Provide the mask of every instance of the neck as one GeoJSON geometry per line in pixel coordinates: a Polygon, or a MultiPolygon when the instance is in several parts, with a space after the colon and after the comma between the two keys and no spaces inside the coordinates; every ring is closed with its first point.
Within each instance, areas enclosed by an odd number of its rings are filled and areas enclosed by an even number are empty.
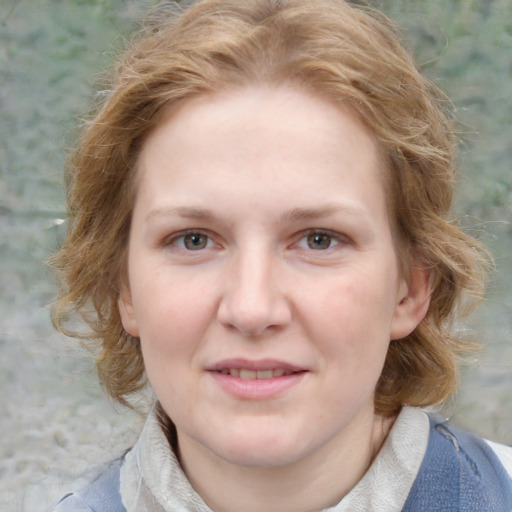
{"type": "Polygon", "coordinates": [[[192,485],[208,506],[215,512],[233,512],[243,510],[247,512],[292,512],[321,510],[336,505],[357,483],[367,471],[385,440],[393,424],[395,418],[385,418],[374,415],[373,420],[367,428],[361,430],[360,425],[331,440],[314,453],[285,465],[274,467],[256,467],[233,464],[217,456],[189,438],[179,436],[181,462],[184,470],[192,485]]]}

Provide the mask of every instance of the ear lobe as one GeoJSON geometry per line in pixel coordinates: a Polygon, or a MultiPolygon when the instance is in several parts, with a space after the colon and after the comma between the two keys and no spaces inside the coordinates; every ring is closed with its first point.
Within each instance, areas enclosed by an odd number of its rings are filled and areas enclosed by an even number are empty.
{"type": "Polygon", "coordinates": [[[390,340],[394,340],[403,338],[409,335],[425,317],[429,309],[431,296],[430,296],[429,273],[426,269],[416,268],[412,270],[409,281],[403,283],[395,310],[391,326],[390,340]]]}
{"type": "Polygon", "coordinates": [[[132,303],[131,294],[127,286],[123,285],[117,304],[119,313],[123,327],[127,333],[134,337],[139,337],[139,331],[135,316],[134,308],[132,303]]]}

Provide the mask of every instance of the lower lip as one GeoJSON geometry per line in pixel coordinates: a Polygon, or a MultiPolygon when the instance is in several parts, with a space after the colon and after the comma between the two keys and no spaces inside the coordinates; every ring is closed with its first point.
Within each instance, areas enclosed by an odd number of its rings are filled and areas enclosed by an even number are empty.
{"type": "Polygon", "coordinates": [[[243,379],[213,371],[209,373],[225,392],[237,398],[259,400],[268,399],[277,397],[298,384],[303,379],[307,372],[300,372],[267,379],[243,379]]]}

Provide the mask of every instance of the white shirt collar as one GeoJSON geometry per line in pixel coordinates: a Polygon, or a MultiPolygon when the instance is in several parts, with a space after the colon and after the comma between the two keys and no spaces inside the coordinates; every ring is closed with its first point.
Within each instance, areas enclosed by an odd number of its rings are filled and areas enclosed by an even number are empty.
{"type": "MultiPolygon", "coordinates": [[[[212,512],[191,486],[169,444],[159,424],[155,407],[149,415],[140,437],[133,449],[128,453],[121,469],[121,497],[128,512],[212,512]]],[[[404,406],[384,444],[371,466],[361,480],[338,504],[323,512],[351,512],[358,510],[396,512],[401,511],[421,465],[427,447],[429,434],[429,422],[427,414],[422,410],[404,406]]]]}

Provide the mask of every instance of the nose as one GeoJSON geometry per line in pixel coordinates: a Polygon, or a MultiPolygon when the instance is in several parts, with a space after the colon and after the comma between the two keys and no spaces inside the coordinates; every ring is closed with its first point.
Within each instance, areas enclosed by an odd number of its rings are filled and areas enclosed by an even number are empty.
{"type": "Polygon", "coordinates": [[[271,255],[261,250],[252,250],[239,255],[236,261],[232,261],[227,273],[224,291],[218,309],[218,321],[224,326],[230,329],[235,329],[246,336],[262,336],[281,329],[290,323],[292,316],[292,310],[290,302],[280,287],[280,271],[278,263],[274,261],[271,255]]]}

